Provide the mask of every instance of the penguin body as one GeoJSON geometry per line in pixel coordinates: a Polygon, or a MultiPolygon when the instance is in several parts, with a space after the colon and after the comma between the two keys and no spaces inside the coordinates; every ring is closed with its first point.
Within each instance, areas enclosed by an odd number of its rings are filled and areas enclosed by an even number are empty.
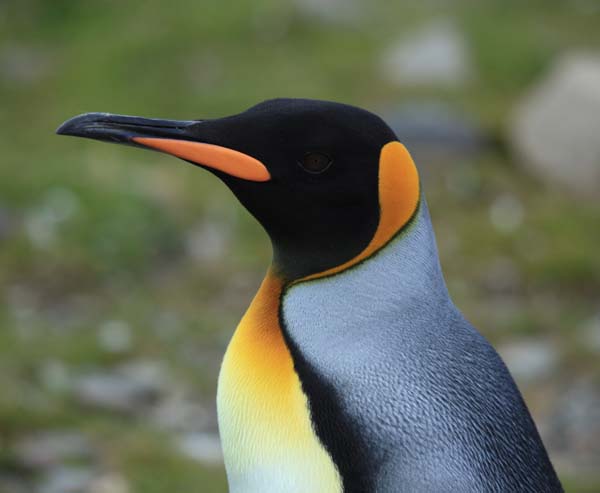
{"type": "Polygon", "coordinates": [[[450,300],[442,274],[427,207],[413,160],[388,126],[375,115],[355,107],[320,101],[284,99],[264,102],[238,115],[214,120],[173,121],[90,113],[67,121],[57,132],[163,151],[208,169],[221,179],[263,226],[271,239],[275,258],[255,298],[233,336],[221,367],[217,399],[220,431],[231,493],[320,493],[559,492],[563,491],[525,404],[506,367],[489,343],[467,322],[450,300]]]}

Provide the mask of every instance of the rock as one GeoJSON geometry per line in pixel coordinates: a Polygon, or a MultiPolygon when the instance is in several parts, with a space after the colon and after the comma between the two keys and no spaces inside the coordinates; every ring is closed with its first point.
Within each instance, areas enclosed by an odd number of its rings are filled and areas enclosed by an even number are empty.
{"type": "Polygon", "coordinates": [[[455,87],[463,85],[471,79],[474,71],[469,54],[469,49],[467,41],[462,33],[453,22],[446,20],[438,20],[425,25],[411,36],[403,37],[397,41],[384,52],[381,63],[383,78],[393,84],[401,86],[444,86],[455,87]]]}
{"type": "Polygon", "coordinates": [[[556,348],[550,342],[532,339],[512,342],[504,344],[498,348],[499,352],[504,360],[514,378],[520,382],[525,384],[540,380],[550,376],[552,372],[556,370],[559,360],[559,354],[556,348]]]}
{"type": "Polygon", "coordinates": [[[41,479],[35,493],[86,493],[90,482],[92,478],[92,472],[88,469],[80,467],[68,467],[58,467],[50,469],[41,479]]]}
{"type": "Polygon", "coordinates": [[[101,347],[108,352],[113,353],[123,353],[129,351],[132,346],[132,339],[131,328],[125,321],[117,320],[108,320],[101,324],[98,331],[98,340],[101,347]]]}
{"type": "Polygon", "coordinates": [[[165,391],[167,382],[162,365],[154,362],[136,362],[119,368],[115,371],[91,374],[80,377],[75,384],[74,393],[77,400],[85,405],[110,411],[131,414],[143,414],[156,404],[165,391]]]}
{"type": "Polygon", "coordinates": [[[153,389],[157,393],[164,393],[171,383],[167,368],[163,362],[158,360],[138,360],[121,365],[116,371],[124,378],[148,389],[153,389]]]}
{"type": "Polygon", "coordinates": [[[57,465],[69,460],[76,460],[89,459],[93,454],[93,448],[87,437],[77,432],[68,431],[51,431],[36,433],[25,437],[18,440],[14,447],[14,453],[18,461],[23,465],[29,468],[35,469],[44,468],[57,465]]]}
{"type": "Polygon", "coordinates": [[[185,391],[179,389],[173,391],[154,408],[151,415],[152,422],[165,430],[181,432],[202,431],[208,429],[216,429],[216,419],[208,409],[202,403],[197,400],[193,400],[185,391]]]}
{"type": "Polygon", "coordinates": [[[74,216],[80,210],[80,204],[78,196],[70,190],[61,188],[55,188],[47,191],[39,205],[29,211],[25,218],[25,230],[32,244],[37,247],[43,249],[49,249],[57,242],[60,225],[74,216]]]}
{"type": "Polygon", "coordinates": [[[72,385],[72,380],[68,369],[62,360],[52,359],[44,361],[40,366],[39,373],[39,378],[44,388],[50,392],[61,393],[69,390],[72,385]]]}
{"type": "Polygon", "coordinates": [[[548,76],[535,87],[516,108],[508,132],[510,141],[521,161],[531,172],[543,180],[560,184],[576,193],[597,197],[600,191],[600,56],[569,54],[562,57],[555,65],[548,76]]]}
{"type": "Polygon", "coordinates": [[[179,449],[182,454],[192,459],[200,462],[206,465],[215,465],[222,464],[223,460],[221,445],[218,435],[214,434],[200,433],[190,433],[180,437],[177,443],[179,449]]]}
{"type": "Polygon", "coordinates": [[[128,484],[123,477],[115,473],[108,473],[94,478],[90,483],[86,493],[129,493],[130,489],[128,484]]]}
{"type": "Polygon", "coordinates": [[[416,162],[426,167],[426,163],[437,162],[449,163],[475,155],[485,149],[488,145],[488,139],[477,122],[448,105],[435,101],[423,101],[401,105],[391,110],[382,110],[381,114],[396,134],[401,142],[408,148],[416,162]]]}
{"type": "Polygon", "coordinates": [[[600,461],[600,392],[597,386],[593,382],[586,380],[572,382],[563,391],[555,406],[555,410],[549,421],[548,434],[548,445],[566,462],[575,469],[593,471],[597,472],[597,466],[600,461]]]}

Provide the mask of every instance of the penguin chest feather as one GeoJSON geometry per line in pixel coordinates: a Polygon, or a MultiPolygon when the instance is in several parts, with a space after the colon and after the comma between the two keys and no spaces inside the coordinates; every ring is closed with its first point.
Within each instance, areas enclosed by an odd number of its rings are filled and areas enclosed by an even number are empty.
{"type": "Polygon", "coordinates": [[[235,333],[227,350],[220,373],[217,399],[220,431],[231,493],[265,493],[308,493],[312,492],[337,493],[342,491],[341,483],[336,467],[318,439],[313,429],[308,404],[279,324],[279,305],[281,293],[281,282],[274,276],[268,275],[235,333]]]}

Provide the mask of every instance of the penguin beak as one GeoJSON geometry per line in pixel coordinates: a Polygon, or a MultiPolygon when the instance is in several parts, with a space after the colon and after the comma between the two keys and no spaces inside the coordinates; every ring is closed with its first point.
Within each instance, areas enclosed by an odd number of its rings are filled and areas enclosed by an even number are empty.
{"type": "Polygon", "coordinates": [[[231,176],[245,180],[259,182],[269,181],[271,177],[267,167],[260,161],[251,156],[233,149],[203,142],[198,142],[197,138],[198,128],[209,123],[198,120],[167,120],[101,113],[87,113],[67,120],[57,129],[56,134],[88,138],[105,142],[121,144],[155,150],[177,157],[197,165],[219,171],[231,176]]]}

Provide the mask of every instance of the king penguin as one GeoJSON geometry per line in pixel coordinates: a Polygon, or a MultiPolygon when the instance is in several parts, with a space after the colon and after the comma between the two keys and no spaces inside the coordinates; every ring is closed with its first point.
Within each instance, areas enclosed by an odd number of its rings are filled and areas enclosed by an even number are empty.
{"type": "Polygon", "coordinates": [[[263,102],[239,114],[217,119],[175,121],[99,113],[82,114],[65,122],[56,132],[161,151],[206,169],[217,175],[266,230],[273,247],[273,261],[252,303],[234,333],[223,360],[217,392],[218,418],[230,493],[324,493],[563,492],[526,405],[504,363],[483,336],[466,321],[449,297],[440,267],[433,230],[417,170],[409,153],[382,119],[365,110],[338,103],[300,99],[277,99],[263,102]]]}

